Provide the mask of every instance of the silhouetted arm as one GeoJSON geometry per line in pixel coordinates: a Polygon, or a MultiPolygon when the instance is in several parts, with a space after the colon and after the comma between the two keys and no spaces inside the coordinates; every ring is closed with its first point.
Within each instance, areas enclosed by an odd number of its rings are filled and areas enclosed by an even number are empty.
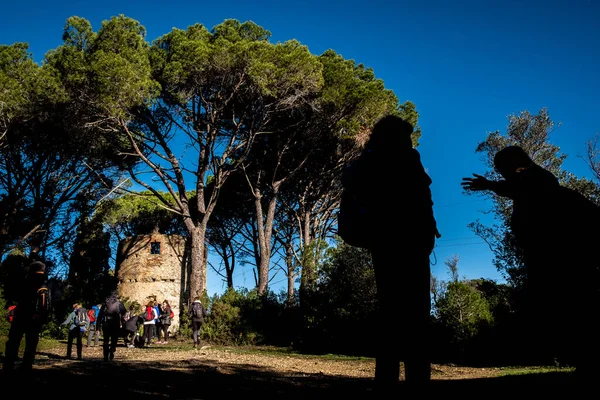
{"type": "Polygon", "coordinates": [[[461,184],[464,189],[472,191],[491,191],[500,196],[512,198],[514,197],[515,191],[514,187],[508,181],[504,180],[494,181],[477,174],[473,174],[474,178],[467,177],[463,178],[461,184]]]}

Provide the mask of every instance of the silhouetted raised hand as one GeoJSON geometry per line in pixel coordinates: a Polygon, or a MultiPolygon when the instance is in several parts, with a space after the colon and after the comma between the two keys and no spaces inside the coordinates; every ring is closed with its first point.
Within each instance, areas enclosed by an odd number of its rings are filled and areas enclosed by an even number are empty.
{"type": "Polygon", "coordinates": [[[473,175],[475,178],[466,177],[462,178],[461,184],[464,189],[473,191],[477,191],[490,190],[491,188],[490,181],[486,178],[480,175],[474,173],[473,175]]]}

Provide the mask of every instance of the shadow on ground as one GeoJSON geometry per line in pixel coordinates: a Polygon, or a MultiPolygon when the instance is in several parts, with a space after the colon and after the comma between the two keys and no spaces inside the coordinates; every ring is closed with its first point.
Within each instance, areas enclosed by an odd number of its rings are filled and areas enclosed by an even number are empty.
{"type": "Polygon", "coordinates": [[[0,375],[0,384],[6,388],[10,384],[16,399],[23,400],[39,396],[49,397],[75,397],[125,399],[256,399],[301,399],[306,400],[348,398],[393,398],[408,392],[423,394],[463,394],[468,393],[518,396],[531,394],[533,390],[539,393],[546,389],[555,396],[559,392],[570,393],[576,388],[573,375],[566,373],[548,373],[492,378],[451,380],[433,380],[428,388],[411,387],[401,382],[396,387],[378,390],[374,387],[372,379],[340,377],[340,378],[318,374],[283,374],[270,369],[251,365],[229,364],[194,360],[173,362],[165,361],[133,361],[65,360],[61,363],[56,362],[57,355],[51,353],[37,353],[48,358],[37,363],[34,371],[27,375],[17,372],[0,375]]]}

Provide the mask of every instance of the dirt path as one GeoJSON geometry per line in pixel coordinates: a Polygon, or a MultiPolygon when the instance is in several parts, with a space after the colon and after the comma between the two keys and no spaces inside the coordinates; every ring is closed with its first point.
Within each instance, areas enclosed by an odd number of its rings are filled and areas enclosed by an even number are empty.
{"type": "MultiPolygon", "coordinates": [[[[156,345],[147,349],[130,349],[119,346],[114,361],[103,362],[100,347],[84,348],[83,361],[65,359],[66,344],[43,348],[38,355],[33,373],[29,376],[2,376],[2,380],[10,381],[13,385],[22,382],[19,398],[27,399],[33,396],[84,391],[101,397],[110,396],[116,399],[158,398],[191,399],[267,398],[308,400],[343,397],[348,398],[379,398],[384,397],[373,387],[374,363],[373,359],[340,359],[282,354],[268,351],[252,352],[241,349],[211,348],[195,350],[188,344],[169,343],[168,345],[156,345]]],[[[458,392],[478,386],[498,392],[514,387],[513,383],[531,385],[548,385],[571,382],[565,374],[540,374],[517,378],[505,378],[501,369],[470,368],[444,365],[432,365],[432,390],[447,393],[454,390],[458,392]]],[[[401,391],[411,390],[401,382],[394,390],[401,391]]]]}
{"type": "MultiPolygon", "coordinates": [[[[359,359],[306,356],[294,354],[288,355],[273,352],[267,348],[257,352],[255,347],[246,351],[242,348],[213,348],[209,346],[196,350],[185,344],[175,344],[157,345],[143,349],[119,347],[114,362],[138,362],[151,363],[159,360],[163,369],[184,370],[191,364],[198,365],[204,364],[214,366],[225,374],[230,370],[244,366],[272,371],[281,374],[296,374],[317,375],[344,378],[362,378],[369,379],[374,376],[375,363],[373,359],[359,359]]],[[[501,375],[502,370],[498,368],[473,368],[434,364],[432,368],[432,379],[439,380],[473,379],[495,377],[501,375]]],[[[64,359],[65,346],[46,349],[38,359],[40,368],[46,369],[71,363],[78,363],[77,361],[64,359]]],[[[101,361],[102,357],[101,347],[92,347],[88,348],[84,346],[84,361],[101,361]]]]}

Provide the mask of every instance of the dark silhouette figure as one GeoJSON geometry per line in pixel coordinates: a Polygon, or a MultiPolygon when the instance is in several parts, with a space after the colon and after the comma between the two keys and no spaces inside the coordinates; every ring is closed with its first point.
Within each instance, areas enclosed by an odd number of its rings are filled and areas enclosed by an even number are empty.
{"type": "Polygon", "coordinates": [[[526,274],[524,289],[523,319],[527,325],[523,333],[530,335],[528,345],[532,352],[559,355],[561,363],[577,366],[578,375],[585,379],[593,373],[599,356],[594,316],[598,309],[598,272],[599,262],[595,252],[600,241],[600,208],[576,191],[562,186],[554,175],[535,163],[521,147],[511,145],[497,153],[494,159],[494,168],[505,179],[496,181],[489,180],[480,175],[474,174],[474,178],[463,178],[462,184],[465,189],[474,191],[487,190],[512,200],[512,210],[510,226],[522,255],[526,274]]]}
{"type": "Polygon", "coordinates": [[[117,345],[118,340],[121,335],[123,317],[127,311],[124,305],[120,300],[116,292],[113,292],[107,297],[105,302],[102,306],[99,313],[98,320],[102,327],[103,339],[103,357],[104,361],[113,360],[117,345]]]}
{"type": "Polygon", "coordinates": [[[25,337],[25,347],[21,367],[22,370],[27,371],[31,370],[34,360],[41,330],[48,317],[49,307],[48,289],[46,283],[45,264],[39,261],[34,261],[29,266],[28,272],[23,289],[20,293],[17,304],[14,310],[14,315],[12,324],[11,324],[5,348],[5,358],[3,366],[3,372],[10,372],[14,370],[16,360],[17,360],[19,347],[24,335],[25,337]]]}
{"type": "Polygon", "coordinates": [[[433,204],[430,186],[432,182],[421,163],[420,155],[413,147],[411,137],[413,126],[397,116],[386,116],[377,122],[361,156],[361,166],[354,176],[368,192],[367,211],[374,221],[373,232],[374,243],[370,246],[376,281],[378,301],[377,327],[379,336],[376,346],[376,363],[375,380],[378,385],[388,386],[398,382],[400,373],[400,361],[404,362],[406,382],[425,383],[430,381],[430,307],[430,256],[438,233],[433,211],[433,204]]]}

